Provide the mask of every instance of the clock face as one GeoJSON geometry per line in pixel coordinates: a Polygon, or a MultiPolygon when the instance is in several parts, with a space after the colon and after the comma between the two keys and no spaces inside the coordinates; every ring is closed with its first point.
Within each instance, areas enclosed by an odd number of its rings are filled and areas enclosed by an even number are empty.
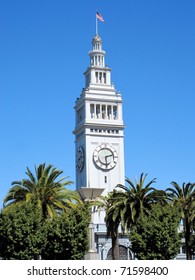
{"type": "Polygon", "coordinates": [[[97,166],[104,170],[109,170],[115,167],[118,158],[117,153],[114,147],[109,144],[103,144],[99,146],[95,149],[93,156],[94,161],[97,166]]]}
{"type": "Polygon", "coordinates": [[[76,162],[76,169],[81,172],[83,170],[84,164],[84,150],[81,146],[77,149],[76,162]]]}

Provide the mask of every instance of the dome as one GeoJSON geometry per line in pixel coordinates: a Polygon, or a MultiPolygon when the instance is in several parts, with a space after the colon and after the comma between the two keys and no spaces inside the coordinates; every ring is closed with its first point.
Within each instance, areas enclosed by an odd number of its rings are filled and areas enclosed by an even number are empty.
{"type": "Polygon", "coordinates": [[[92,41],[93,43],[97,42],[101,42],[102,44],[102,41],[100,37],[98,37],[100,36],[96,34],[93,39],[92,41]]]}

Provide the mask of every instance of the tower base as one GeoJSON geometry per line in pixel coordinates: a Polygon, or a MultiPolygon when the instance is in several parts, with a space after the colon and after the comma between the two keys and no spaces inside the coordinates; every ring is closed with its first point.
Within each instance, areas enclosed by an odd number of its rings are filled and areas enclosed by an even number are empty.
{"type": "Polygon", "coordinates": [[[89,252],[84,256],[84,260],[100,260],[100,256],[99,253],[95,252],[89,252]]]}

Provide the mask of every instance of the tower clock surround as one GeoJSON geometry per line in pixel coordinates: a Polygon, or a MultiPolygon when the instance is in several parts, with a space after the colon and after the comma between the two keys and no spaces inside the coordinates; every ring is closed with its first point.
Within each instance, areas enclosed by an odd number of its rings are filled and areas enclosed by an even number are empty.
{"type": "Polygon", "coordinates": [[[117,159],[118,159],[117,153],[114,147],[109,144],[105,143],[106,144],[102,144],[96,148],[93,155],[94,163],[103,170],[109,170],[113,168],[114,168],[117,163],[117,159]]]}

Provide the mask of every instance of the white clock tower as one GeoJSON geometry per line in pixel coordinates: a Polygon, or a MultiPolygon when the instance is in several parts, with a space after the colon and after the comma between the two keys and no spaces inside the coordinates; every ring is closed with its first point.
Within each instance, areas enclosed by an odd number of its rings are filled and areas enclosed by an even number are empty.
{"type": "Polygon", "coordinates": [[[90,61],[90,65],[84,73],[85,77],[85,85],[80,96],[76,101],[75,109],[76,115],[76,124],[74,132],[75,136],[76,152],[76,189],[85,188],[104,188],[103,196],[104,195],[113,190],[118,183],[124,184],[124,126],[122,112],[122,101],[121,94],[117,92],[111,80],[111,69],[105,65],[105,52],[102,48],[102,39],[96,34],[92,41],[93,48],[89,53],[90,61]]]}
{"type": "MultiPolygon", "coordinates": [[[[72,132],[75,134],[76,174],[76,190],[85,198],[94,198],[101,194],[106,195],[114,189],[117,184],[124,184],[125,180],[124,171],[124,125],[122,111],[122,99],[121,95],[115,88],[111,80],[111,69],[105,65],[105,52],[102,48],[102,39],[96,34],[92,41],[92,49],[89,53],[90,61],[90,65],[84,73],[85,77],[85,86],[75,104],[76,122],[75,130],[72,132]]],[[[104,210],[100,213],[93,213],[91,223],[89,227],[90,239],[89,259],[95,258],[93,254],[100,253],[102,259],[109,258],[111,247],[111,242],[106,237],[106,228],[104,219],[105,215],[104,210]],[[106,245],[106,249],[103,257],[103,249],[106,245]]]]}

